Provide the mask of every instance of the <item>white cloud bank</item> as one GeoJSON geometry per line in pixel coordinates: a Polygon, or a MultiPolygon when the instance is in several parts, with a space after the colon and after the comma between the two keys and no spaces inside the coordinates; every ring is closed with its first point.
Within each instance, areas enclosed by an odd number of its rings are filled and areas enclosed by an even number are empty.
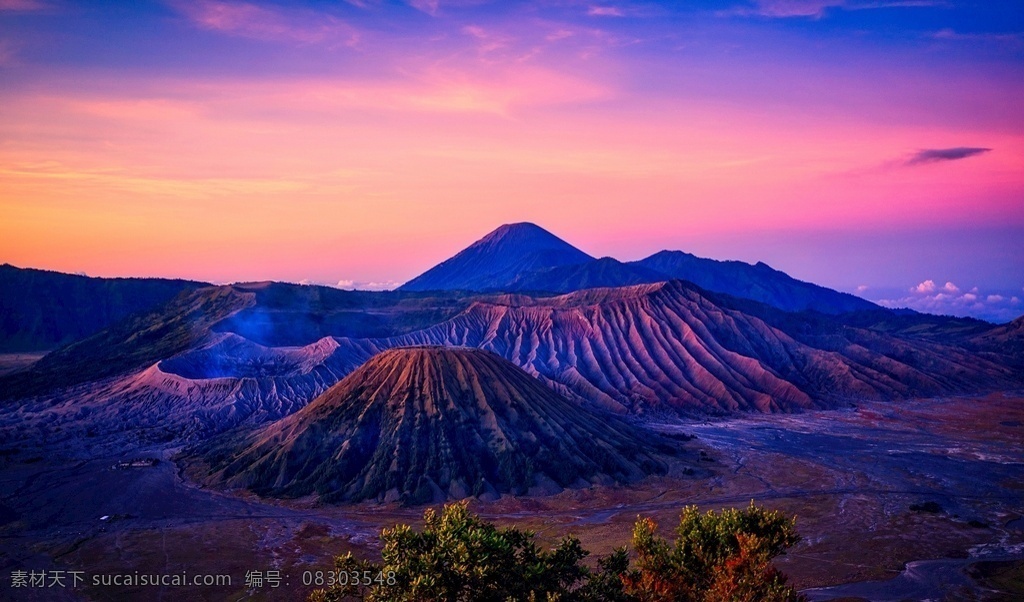
{"type": "Polygon", "coordinates": [[[994,322],[1008,322],[1024,314],[1023,288],[1019,291],[992,291],[982,292],[976,287],[965,290],[950,281],[941,286],[929,279],[909,288],[906,295],[872,300],[882,306],[892,308],[907,308],[926,313],[978,318],[994,322]]]}
{"type": "Polygon", "coordinates": [[[393,290],[402,285],[404,282],[394,281],[363,281],[348,279],[342,279],[336,282],[329,282],[307,279],[296,282],[296,284],[311,286],[322,286],[346,290],[375,291],[386,291],[393,290]]]}
{"type": "Polygon", "coordinates": [[[404,283],[396,281],[359,281],[343,279],[332,285],[336,288],[347,290],[355,290],[378,291],[393,290],[404,283]]]}

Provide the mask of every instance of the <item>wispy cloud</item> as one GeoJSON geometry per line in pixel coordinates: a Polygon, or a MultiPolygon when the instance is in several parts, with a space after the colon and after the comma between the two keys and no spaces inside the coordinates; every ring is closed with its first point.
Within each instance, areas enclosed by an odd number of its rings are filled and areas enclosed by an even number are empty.
{"type": "Polygon", "coordinates": [[[510,67],[485,66],[477,69],[449,69],[429,65],[409,70],[409,74],[397,79],[282,78],[274,80],[164,79],[148,94],[123,95],[116,92],[61,96],[56,95],[34,96],[24,102],[63,114],[102,119],[106,127],[134,127],[138,124],[185,123],[203,123],[209,120],[228,122],[247,119],[264,119],[268,113],[288,114],[296,118],[303,116],[323,119],[331,116],[342,117],[355,109],[378,113],[435,114],[485,114],[508,117],[520,110],[599,101],[614,95],[611,90],[595,82],[559,71],[526,65],[510,67]]]}
{"type": "Polygon", "coordinates": [[[993,149],[981,147],[952,147],[954,148],[934,149],[923,149],[912,155],[906,162],[907,165],[915,165],[958,160],[990,152],[993,149]]]}
{"type": "Polygon", "coordinates": [[[9,12],[31,12],[47,10],[53,7],[49,3],[41,0],[0,0],[0,12],[6,11],[9,12]]]}
{"type": "Polygon", "coordinates": [[[438,0],[410,0],[409,5],[416,9],[433,16],[436,15],[439,8],[439,4],[438,0]]]}
{"type": "Polygon", "coordinates": [[[604,6],[592,5],[587,9],[587,14],[591,16],[618,17],[625,17],[625,12],[620,8],[612,6],[604,6]]]}
{"type": "Polygon", "coordinates": [[[263,7],[252,3],[214,0],[183,1],[175,0],[172,5],[196,25],[204,29],[261,40],[291,42],[306,44],[324,44],[354,46],[359,40],[358,32],[348,24],[330,15],[306,10],[289,10],[263,7]]]}
{"type": "Polygon", "coordinates": [[[486,4],[491,0],[407,0],[408,5],[420,11],[433,16],[437,16],[439,12],[446,8],[465,8],[486,4]]]}
{"type": "Polygon", "coordinates": [[[878,1],[856,0],[756,0],[752,6],[741,6],[719,13],[725,15],[756,16],[779,18],[807,17],[814,18],[822,18],[829,9],[854,10],[865,10],[889,8],[946,6],[948,2],[941,0],[898,0],[878,1]]]}
{"type": "Polygon", "coordinates": [[[1011,32],[1007,33],[987,32],[959,32],[949,28],[938,30],[931,36],[938,40],[999,43],[1013,45],[1024,45],[1024,32],[1011,32]]]}
{"type": "Polygon", "coordinates": [[[143,195],[157,195],[172,198],[214,198],[241,194],[250,195],[262,194],[269,195],[295,193],[309,187],[308,183],[274,178],[182,178],[157,176],[135,173],[122,168],[84,168],[65,165],[58,162],[51,161],[43,163],[26,163],[0,166],[0,178],[7,181],[28,180],[62,182],[81,187],[98,186],[143,195]]]}
{"type": "Polygon", "coordinates": [[[547,34],[544,39],[548,42],[555,42],[573,37],[575,34],[572,30],[565,28],[559,28],[547,34]]]}
{"type": "Polygon", "coordinates": [[[474,25],[469,25],[462,28],[463,33],[475,39],[478,43],[477,49],[479,53],[486,54],[491,52],[508,48],[515,40],[512,36],[507,35],[503,33],[491,31],[480,26],[474,25]]]}

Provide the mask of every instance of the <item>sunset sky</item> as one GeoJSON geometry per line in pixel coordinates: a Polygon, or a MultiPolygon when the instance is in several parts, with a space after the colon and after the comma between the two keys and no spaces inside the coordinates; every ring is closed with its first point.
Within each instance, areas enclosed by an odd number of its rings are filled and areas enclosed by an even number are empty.
{"type": "Polygon", "coordinates": [[[258,2],[189,0],[158,2],[90,2],[63,0],[0,0],[0,262],[100,276],[174,276],[220,282],[268,279],[376,288],[410,279],[505,222],[533,221],[593,255],[634,260],[668,247],[716,258],[766,262],[797,277],[896,305],[1007,320],[1024,312],[1024,2],[936,0],[784,0],[660,3],[461,0],[258,2]]]}

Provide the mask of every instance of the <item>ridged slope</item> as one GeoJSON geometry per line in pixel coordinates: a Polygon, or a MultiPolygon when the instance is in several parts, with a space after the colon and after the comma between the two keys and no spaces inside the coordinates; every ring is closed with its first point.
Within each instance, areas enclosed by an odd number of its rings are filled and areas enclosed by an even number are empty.
{"type": "Polygon", "coordinates": [[[205,344],[131,374],[62,390],[42,399],[43,412],[23,415],[20,419],[26,425],[35,421],[68,437],[134,432],[141,442],[170,440],[195,441],[238,427],[255,428],[297,412],[378,351],[375,347],[360,341],[326,338],[303,347],[267,348],[232,334],[213,334],[205,344]]]}
{"type": "Polygon", "coordinates": [[[690,413],[748,411],[772,412],[831,406],[846,399],[894,399],[976,390],[1015,382],[1009,369],[958,348],[920,341],[910,341],[853,328],[838,328],[800,341],[758,318],[714,304],[688,285],[676,282],[611,289],[594,289],[546,299],[478,302],[452,320],[408,335],[374,342],[379,347],[416,344],[457,345],[489,349],[534,374],[551,387],[583,402],[594,403],[608,409],[639,414],[663,411],[690,413]]]}
{"type": "Polygon", "coordinates": [[[208,343],[211,326],[254,304],[254,295],[229,287],[208,287],[178,296],[168,304],[148,314],[137,314],[91,336],[49,353],[27,370],[0,378],[0,400],[44,395],[58,389],[95,381],[143,369],[159,361],[196,348],[208,343]]]}
{"type": "Polygon", "coordinates": [[[1024,368],[1024,315],[1008,323],[997,326],[988,331],[976,336],[970,341],[971,347],[995,355],[1019,370],[1024,368]]]}
{"type": "Polygon", "coordinates": [[[630,481],[665,468],[651,452],[652,443],[632,427],[611,417],[599,417],[564,399],[515,366],[489,352],[480,350],[419,347],[388,350],[374,357],[296,414],[251,435],[214,441],[198,451],[212,469],[211,479],[246,488],[263,495],[290,496],[318,495],[329,501],[370,499],[418,503],[477,495],[551,493],[562,488],[603,481],[630,481]]]}
{"type": "MultiPolygon", "coordinates": [[[[381,350],[410,345],[470,346],[487,349],[499,354],[580,405],[640,415],[726,413],[737,411],[786,412],[805,408],[828,407],[862,399],[890,400],[1021,388],[1024,384],[1023,320],[981,331],[971,330],[968,342],[957,323],[947,337],[941,323],[925,337],[902,332],[920,333],[925,325],[899,325],[894,332],[820,314],[782,312],[754,302],[720,299],[684,283],[674,282],[613,289],[594,289],[545,299],[514,293],[463,300],[469,307],[453,318],[403,336],[376,339],[326,337],[301,347],[265,347],[234,335],[210,332],[257,302],[257,292],[221,286],[200,291],[150,317],[131,320],[45,357],[32,371],[0,381],[0,398],[40,384],[52,389],[61,381],[75,386],[46,393],[33,404],[8,406],[21,425],[37,424],[67,437],[133,431],[146,440],[198,440],[237,426],[257,427],[297,411],[381,350]]],[[[293,307],[287,298],[277,305],[293,307]]]]}

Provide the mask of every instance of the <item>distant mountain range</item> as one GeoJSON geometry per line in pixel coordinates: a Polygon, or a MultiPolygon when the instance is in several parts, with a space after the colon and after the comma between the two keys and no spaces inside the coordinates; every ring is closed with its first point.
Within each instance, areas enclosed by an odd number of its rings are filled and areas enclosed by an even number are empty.
{"type": "Polygon", "coordinates": [[[858,399],[894,399],[1008,388],[1023,380],[1012,368],[1021,331],[973,320],[898,314],[884,309],[833,316],[814,312],[788,313],[760,303],[712,293],[681,281],[626,287],[590,289],[557,296],[515,294],[361,293],[287,284],[232,285],[199,289],[151,313],[130,318],[88,338],[48,354],[28,370],[0,378],[0,398],[12,399],[49,394],[64,387],[87,386],[70,397],[80,409],[88,398],[117,410],[111,429],[151,420],[189,437],[218,432],[241,423],[256,424],[299,408],[379,351],[413,345],[461,346],[488,349],[517,365],[560,394],[595,409],[641,415],[727,413],[737,411],[772,412],[831,407],[858,399]],[[380,336],[359,336],[369,317],[384,314],[388,321],[374,321],[372,331],[380,336]],[[152,408],[164,408],[164,414],[147,415],[152,408]]]}
{"type": "Polygon", "coordinates": [[[795,279],[762,263],[752,265],[737,261],[719,261],[701,258],[679,251],[662,251],[639,261],[624,263],[609,257],[595,259],[540,227],[529,223],[503,225],[459,253],[399,288],[410,291],[443,290],[563,293],[598,287],[616,287],[678,279],[691,282],[707,290],[762,302],[786,311],[811,310],[829,314],[878,309],[877,305],[861,298],[795,279]]]}
{"type": "Polygon", "coordinates": [[[49,350],[89,336],[134,314],[151,310],[168,302],[182,292],[195,290],[208,284],[194,281],[147,278],[95,278],[34,269],[25,269],[3,264],[0,268],[0,353],[49,350]]]}
{"type": "MultiPolygon", "coordinates": [[[[503,225],[462,251],[399,288],[399,293],[435,292],[429,298],[449,297],[446,307],[425,307],[419,314],[407,306],[416,304],[417,295],[389,297],[370,293],[345,294],[320,287],[309,287],[307,319],[334,321],[344,336],[385,336],[393,330],[392,320],[405,320],[411,328],[449,317],[462,306],[458,298],[466,293],[497,292],[562,293],[600,287],[617,287],[679,279],[691,282],[706,290],[758,301],[786,311],[811,310],[831,314],[880,309],[870,301],[794,279],[765,265],[705,259],[677,251],[663,251],[640,261],[625,263],[609,257],[596,259],[532,223],[503,225]],[[402,311],[368,312],[367,306],[405,304],[402,311]]],[[[161,307],[182,293],[210,285],[201,282],[152,278],[95,278],[4,265],[0,265],[0,353],[49,350],[81,340],[129,317],[161,307]]],[[[308,341],[307,333],[324,325],[299,320],[293,308],[275,307],[269,290],[257,314],[244,314],[237,319],[242,334],[259,340],[266,331],[276,330],[275,338],[285,336],[308,341]],[[281,324],[282,310],[289,315],[287,323],[281,324]]]]}
{"type": "Polygon", "coordinates": [[[774,269],[762,262],[753,265],[738,261],[721,261],[697,257],[691,254],[679,251],[662,251],[644,259],[630,264],[651,270],[668,278],[689,281],[707,290],[761,302],[780,309],[793,312],[809,310],[830,314],[879,309],[878,305],[856,296],[795,279],[783,272],[774,269]]]}
{"type": "MultiPolygon", "coordinates": [[[[501,227],[397,291],[376,293],[274,283],[205,287],[197,282],[136,279],[96,279],[2,266],[0,270],[6,349],[35,349],[73,339],[26,370],[0,378],[0,398],[22,398],[147,369],[200,383],[213,378],[234,378],[250,384],[226,397],[204,395],[195,432],[214,432],[232,424],[282,415],[304,404],[378,351],[408,345],[472,346],[492,350],[578,402],[622,413],[776,411],[829,406],[859,397],[889,399],[1000,387],[1015,380],[1004,368],[1019,360],[1020,328],[996,327],[981,321],[888,310],[846,294],[799,281],[765,265],[707,260],[679,252],[662,252],[639,262],[623,263],[611,258],[594,259],[532,223],[501,227]],[[332,352],[296,373],[272,362],[261,371],[215,374],[217,367],[274,356],[274,348],[316,346],[333,338],[332,352]],[[248,405],[227,422],[216,418],[224,403],[248,405]],[[221,340],[225,332],[266,349],[266,353],[221,340]],[[207,371],[183,370],[187,358],[207,371]]],[[[165,395],[151,377],[119,391],[137,401],[165,395]]]]}
{"type": "Polygon", "coordinates": [[[74,338],[25,369],[0,377],[0,434],[15,443],[23,438],[83,441],[112,436],[120,445],[189,444],[188,469],[204,480],[275,496],[317,495],[326,500],[392,500],[414,503],[471,495],[542,493],[597,482],[622,482],[663,471],[664,443],[635,422],[746,412],[790,412],[838,407],[862,400],[896,400],[1024,388],[1024,318],[999,327],[982,321],[888,310],[835,291],[798,281],[766,266],[708,260],[670,251],[633,263],[591,258],[534,225],[507,225],[397,291],[373,293],[269,282],[216,286],[180,281],[104,281],[8,267],[1,270],[7,348],[33,348],[74,338]]]}

